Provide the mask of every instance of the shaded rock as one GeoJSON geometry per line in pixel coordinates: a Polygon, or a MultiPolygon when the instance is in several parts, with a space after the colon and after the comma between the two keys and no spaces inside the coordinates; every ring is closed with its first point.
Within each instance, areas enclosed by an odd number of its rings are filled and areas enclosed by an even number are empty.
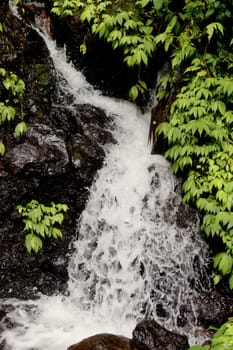
{"type": "Polygon", "coordinates": [[[77,134],[72,137],[71,146],[71,155],[72,161],[75,167],[76,168],[89,167],[93,165],[94,164],[96,168],[100,167],[103,161],[105,154],[103,149],[91,140],[91,139],[80,134],[77,134]]]}
{"type": "Polygon", "coordinates": [[[233,312],[233,296],[229,296],[220,292],[216,290],[214,290],[208,293],[207,293],[197,301],[197,316],[198,322],[202,325],[208,326],[212,324],[213,325],[219,326],[225,322],[226,322],[228,318],[232,316],[233,312]]]}
{"type": "Polygon", "coordinates": [[[26,89],[23,104],[23,112],[26,122],[31,117],[42,119],[44,114],[49,111],[52,101],[52,95],[56,93],[55,76],[55,71],[47,48],[43,40],[38,33],[25,23],[15,16],[9,11],[9,7],[1,3],[0,13],[1,23],[3,24],[4,30],[0,35],[0,65],[10,71],[12,71],[25,81],[26,89]]]}
{"type": "Polygon", "coordinates": [[[78,133],[86,136],[98,144],[103,145],[107,143],[111,143],[115,142],[112,135],[111,131],[113,128],[113,117],[107,116],[106,115],[105,111],[100,108],[93,106],[89,104],[73,104],[75,105],[63,106],[65,105],[53,106],[51,107],[49,115],[46,120],[51,127],[55,127],[69,135],[78,133]]]}
{"type": "Polygon", "coordinates": [[[8,0],[2,0],[0,8],[0,18],[5,30],[0,33],[0,66],[14,72],[25,82],[26,89],[21,111],[17,109],[16,118],[12,122],[3,124],[0,133],[7,150],[5,156],[0,158],[0,199],[1,203],[0,212],[0,298],[14,297],[22,299],[35,298],[39,292],[50,296],[56,292],[65,293],[68,279],[67,267],[72,248],[70,242],[77,235],[76,226],[89,194],[88,188],[91,184],[97,171],[102,165],[104,157],[104,149],[100,146],[113,141],[110,130],[112,123],[112,118],[107,116],[103,110],[87,104],[73,105],[74,97],[59,87],[58,80],[49,52],[42,38],[25,19],[19,20],[9,10],[8,0]],[[63,235],[62,240],[47,239],[43,240],[43,249],[36,255],[27,253],[24,243],[25,235],[23,222],[16,208],[18,204],[24,205],[34,199],[49,206],[51,202],[67,204],[69,208],[61,228],[63,235]],[[16,140],[13,136],[15,126],[20,120],[22,113],[29,131],[16,140]],[[82,155],[82,164],[78,166],[72,162],[73,157],[72,146],[82,155]]]}
{"type": "Polygon", "coordinates": [[[16,145],[6,153],[5,158],[6,167],[12,175],[24,171],[28,174],[36,172],[43,176],[48,175],[52,175],[64,173],[69,163],[69,158],[64,140],[54,133],[52,129],[46,125],[38,124],[28,128],[28,131],[24,141],[20,144],[16,145]]]}
{"type": "Polygon", "coordinates": [[[140,346],[138,346],[131,340],[125,337],[112,334],[98,334],[93,336],[92,336],[85,339],[76,344],[72,345],[68,347],[68,350],[121,350],[143,350],[144,348],[140,346]]]}
{"type": "Polygon", "coordinates": [[[146,347],[146,349],[151,350],[186,350],[189,346],[187,337],[169,331],[163,327],[159,325],[156,321],[152,320],[144,320],[137,324],[137,325],[133,331],[133,339],[136,343],[146,347]]]}
{"type": "Polygon", "coordinates": [[[187,337],[176,334],[169,331],[164,328],[157,323],[153,320],[146,320],[140,322],[133,331],[132,339],[127,338],[122,336],[111,334],[98,334],[87,338],[75,344],[68,347],[68,350],[161,350],[186,350],[189,346],[188,342],[187,337]]]}

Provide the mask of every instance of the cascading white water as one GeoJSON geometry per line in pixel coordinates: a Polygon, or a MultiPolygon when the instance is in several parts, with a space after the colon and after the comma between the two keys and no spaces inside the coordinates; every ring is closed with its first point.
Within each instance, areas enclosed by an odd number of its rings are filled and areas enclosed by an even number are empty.
{"type": "MultiPolygon", "coordinates": [[[[194,268],[195,257],[199,257],[200,264],[204,266],[207,259],[206,247],[198,234],[198,223],[185,229],[177,224],[177,208],[181,202],[181,197],[175,190],[177,179],[172,175],[169,163],[160,156],[151,155],[147,143],[149,115],[142,115],[136,107],[128,102],[102,96],[87,83],[82,75],[66,62],[64,53],[57,49],[54,42],[44,38],[48,46],[61,82],[62,89],[72,93],[76,103],[89,103],[105,109],[107,115],[114,115],[115,122],[114,137],[118,143],[106,146],[106,157],[104,166],[98,173],[96,180],[90,190],[90,197],[77,228],[79,235],[78,241],[74,242],[75,252],[70,261],[69,268],[69,284],[66,296],[57,295],[50,297],[42,296],[36,301],[5,300],[4,303],[13,305],[13,311],[7,315],[16,326],[11,329],[5,329],[0,336],[0,340],[5,340],[10,349],[25,350],[64,350],[69,345],[87,336],[102,332],[110,332],[131,337],[131,333],[139,319],[151,316],[170,329],[177,330],[177,322],[182,306],[192,310],[192,302],[199,293],[193,289],[191,281],[198,279],[199,275],[194,268]]],[[[191,342],[195,342],[194,328],[195,330],[194,310],[186,328],[178,330],[190,335],[191,342]]]]}

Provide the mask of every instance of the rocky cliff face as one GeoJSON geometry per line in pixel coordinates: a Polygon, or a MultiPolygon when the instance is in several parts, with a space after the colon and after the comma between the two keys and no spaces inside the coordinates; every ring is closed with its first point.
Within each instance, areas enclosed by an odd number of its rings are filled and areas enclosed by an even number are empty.
{"type": "Polygon", "coordinates": [[[97,170],[101,167],[104,157],[103,143],[113,142],[111,131],[111,121],[107,119],[103,111],[90,105],[77,105],[70,109],[66,108],[68,96],[62,96],[57,84],[57,79],[49,53],[41,37],[25,21],[21,21],[13,15],[9,9],[8,2],[4,1],[1,6],[0,13],[4,30],[1,34],[0,61],[0,66],[17,74],[23,79],[26,85],[26,90],[23,108],[28,128],[27,133],[16,140],[13,135],[14,126],[17,121],[8,124],[1,128],[0,133],[6,147],[6,153],[0,160],[0,199],[1,203],[0,212],[0,297],[8,297],[30,298],[38,292],[51,294],[55,291],[64,291],[68,277],[66,268],[69,254],[69,244],[75,233],[76,221],[84,207],[88,194],[88,188],[91,184],[97,170]],[[34,199],[48,205],[52,200],[56,203],[66,203],[69,207],[62,230],[64,237],[60,240],[45,241],[43,250],[36,256],[27,254],[24,244],[23,222],[16,209],[17,204],[24,205],[34,199]],[[58,104],[59,99],[63,99],[63,103],[58,104]]]}

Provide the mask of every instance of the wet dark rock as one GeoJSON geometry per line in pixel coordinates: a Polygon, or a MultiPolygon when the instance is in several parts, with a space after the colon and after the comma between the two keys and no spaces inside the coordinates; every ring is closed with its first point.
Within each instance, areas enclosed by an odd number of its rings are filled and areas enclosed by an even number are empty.
{"type": "Polygon", "coordinates": [[[167,311],[166,311],[161,303],[157,303],[156,306],[156,313],[159,318],[167,318],[169,316],[167,311]]]}
{"type": "Polygon", "coordinates": [[[119,335],[109,334],[98,334],[87,338],[73,345],[69,346],[67,350],[99,350],[97,349],[106,350],[112,349],[117,350],[186,350],[189,346],[188,342],[187,337],[170,332],[153,320],[146,320],[140,322],[133,331],[132,339],[127,338],[119,335]]]}
{"type": "Polygon", "coordinates": [[[224,294],[220,291],[214,290],[207,293],[197,301],[197,317],[200,324],[208,327],[210,325],[220,326],[222,324],[227,321],[227,319],[233,315],[233,298],[232,294],[230,295],[224,294]]]}
{"type": "Polygon", "coordinates": [[[146,348],[139,346],[138,346],[131,340],[125,337],[119,335],[109,334],[98,334],[84,339],[78,343],[69,346],[67,350],[99,350],[97,349],[106,350],[110,350],[108,349],[117,350],[147,350],[146,348]]]}
{"type": "Polygon", "coordinates": [[[25,95],[23,105],[23,110],[26,120],[33,116],[34,118],[43,119],[43,115],[49,110],[52,102],[52,93],[56,92],[55,77],[55,71],[53,68],[52,62],[49,56],[49,52],[42,39],[37,32],[14,16],[8,9],[4,8],[1,3],[0,14],[1,22],[4,27],[4,31],[0,35],[0,66],[5,68],[9,71],[12,71],[17,74],[20,78],[24,80],[26,87],[25,95]]]}
{"type": "Polygon", "coordinates": [[[176,222],[178,227],[183,228],[187,228],[190,226],[190,222],[191,224],[196,226],[197,225],[199,221],[199,217],[197,211],[182,202],[180,202],[179,205],[175,206],[177,207],[176,216],[176,222]]]}
{"type": "Polygon", "coordinates": [[[0,132],[7,149],[5,156],[0,159],[0,199],[1,203],[0,212],[0,298],[14,297],[22,299],[35,298],[39,292],[49,295],[66,291],[68,278],[67,267],[70,255],[73,249],[69,242],[77,236],[76,223],[84,207],[89,194],[88,188],[91,184],[97,171],[102,165],[105,153],[101,145],[113,141],[111,134],[112,117],[107,117],[103,110],[86,104],[72,106],[73,97],[60,90],[55,72],[48,50],[39,34],[24,22],[12,15],[8,8],[8,1],[0,5],[0,17],[5,29],[0,35],[1,48],[0,65],[15,72],[25,81],[26,87],[25,99],[22,106],[28,128],[28,132],[16,140],[13,135],[15,125],[19,120],[3,125],[0,132]],[[33,254],[29,255],[24,244],[25,234],[23,230],[24,224],[16,208],[19,204],[24,205],[34,199],[48,206],[51,202],[67,204],[69,208],[62,226],[63,238],[59,240],[45,239],[43,243],[43,248],[37,255],[33,254]],[[72,150],[73,145],[82,155],[82,166],[75,166],[72,150]]]}
{"type": "Polygon", "coordinates": [[[35,124],[29,127],[22,143],[14,145],[14,148],[8,150],[4,158],[5,168],[8,169],[10,174],[16,174],[23,172],[28,175],[31,173],[38,173],[42,176],[60,174],[64,173],[69,163],[69,158],[65,142],[59,135],[57,130],[57,134],[48,126],[41,124],[35,124]]]}
{"type": "Polygon", "coordinates": [[[151,350],[186,350],[189,346],[187,337],[182,335],[177,334],[169,331],[163,327],[159,325],[156,321],[152,320],[144,320],[139,323],[136,327],[133,332],[133,339],[136,343],[146,347],[146,349],[151,350]]]}
{"type": "Polygon", "coordinates": [[[74,167],[79,169],[84,167],[90,167],[93,163],[96,164],[96,168],[98,169],[101,165],[103,161],[105,154],[103,149],[91,140],[91,139],[80,134],[77,134],[72,137],[71,146],[71,156],[74,167]]]}

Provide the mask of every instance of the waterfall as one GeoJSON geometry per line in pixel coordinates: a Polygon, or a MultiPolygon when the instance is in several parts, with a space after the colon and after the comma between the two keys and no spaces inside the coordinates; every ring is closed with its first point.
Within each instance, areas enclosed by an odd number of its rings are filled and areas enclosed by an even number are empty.
{"type": "Polygon", "coordinates": [[[106,156],[104,164],[90,190],[89,200],[80,220],[77,224],[78,241],[73,242],[75,252],[70,260],[68,289],[66,295],[56,295],[49,297],[42,295],[36,300],[23,301],[12,299],[2,301],[12,309],[7,316],[15,327],[5,328],[0,336],[0,340],[5,341],[9,349],[26,350],[64,350],[71,344],[93,334],[107,332],[129,336],[138,321],[146,317],[152,317],[169,329],[189,335],[191,343],[195,343],[198,338],[195,333],[195,308],[193,304],[203,287],[194,281],[200,280],[200,272],[195,267],[197,263],[204,268],[207,261],[207,248],[198,233],[199,227],[198,219],[186,223],[186,228],[179,226],[180,208],[185,211],[178,188],[178,181],[171,171],[170,165],[162,156],[150,154],[150,148],[147,144],[149,113],[142,114],[136,106],[126,101],[105,97],[86,82],[85,77],[67,62],[64,51],[57,49],[55,43],[41,34],[47,44],[61,83],[61,90],[73,94],[75,103],[90,103],[104,109],[109,116],[114,116],[114,128],[113,133],[117,143],[105,146],[106,156]],[[189,318],[184,329],[179,324],[179,320],[185,309],[189,318]]]}

